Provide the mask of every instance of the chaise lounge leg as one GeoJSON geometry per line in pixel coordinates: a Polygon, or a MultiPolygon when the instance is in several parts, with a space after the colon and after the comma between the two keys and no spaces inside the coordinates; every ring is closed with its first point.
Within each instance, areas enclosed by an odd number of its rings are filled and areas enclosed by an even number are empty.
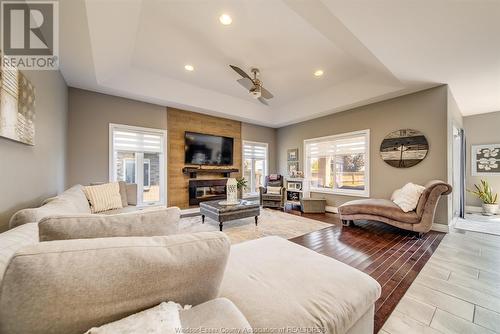
{"type": "Polygon", "coordinates": [[[352,220],[342,220],[342,225],[346,227],[350,226],[353,222],[352,220]]]}
{"type": "Polygon", "coordinates": [[[422,232],[416,232],[416,235],[418,239],[421,239],[424,235],[424,233],[422,232]]]}

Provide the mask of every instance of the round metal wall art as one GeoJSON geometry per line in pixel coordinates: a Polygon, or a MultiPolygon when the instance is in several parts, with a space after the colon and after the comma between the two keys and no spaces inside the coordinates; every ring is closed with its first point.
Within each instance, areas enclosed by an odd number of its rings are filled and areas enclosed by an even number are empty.
{"type": "Polygon", "coordinates": [[[385,137],[380,146],[380,154],[383,160],[392,167],[401,168],[406,168],[414,166],[421,162],[427,155],[429,147],[427,139],[420,131],[411,129],[401,129],[390,133],[385,137]]]}

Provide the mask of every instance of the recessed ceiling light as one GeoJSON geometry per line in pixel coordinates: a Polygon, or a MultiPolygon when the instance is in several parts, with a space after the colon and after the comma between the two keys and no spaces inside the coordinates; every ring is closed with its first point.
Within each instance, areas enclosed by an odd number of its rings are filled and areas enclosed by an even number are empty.
{"type": "Polygon", "coordinates": [[[323,70],[317,70],[314,72],[314,76],[319,77],[320,77],[324,74],[323,70]]]}
{"type": "Polygon", "coordinates": [[[194,71],[194,67],[191,65],[188,64],[184,66],[185,70],[190,71],[194,71]]]}
{"type": "Polygon", "coordinates": [[[219,22],[220,20],[221,24],[226,25],[230,25],[232,22],[232,18],[227,14],[223,14],[219,17],[219,22]]]}

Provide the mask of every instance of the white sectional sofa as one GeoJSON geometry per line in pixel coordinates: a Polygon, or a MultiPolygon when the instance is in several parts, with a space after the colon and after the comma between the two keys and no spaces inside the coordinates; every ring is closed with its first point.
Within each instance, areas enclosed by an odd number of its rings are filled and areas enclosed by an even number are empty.
{"type": "MultiPolygon", "coordinates": [[[[66,240],[38,242],[37,223],[24,223],[0,235],[0,245],[8,244],[11,254],[4,267],[0,269],[0,333],[82,333],[91,327],[103,325],[170,300],[183,304],[194,305],[190,310],[181,311],[182,327],[192,332],[213,329],[212,333],[238,329],[251,329],[263,333],[274,333],[287,329],[298,332],[315,332],[359,334],[373,333],[374,317],[374,304],[381,294],[381,286],[369,276],[345,264],[278,237],[268,237],[231,246],[225,234],[221,232],[210,232],[150,237],[122,237],[66,240]]],[[[83,205],[69,202],[81,199],[76,188],[72,188],[59,200],[52,200],[51,214],[57,214],[56,203],[62,203],[66,209],[84,210],[83,205]]],[[[41,210],[50,211],[42,207],[39,212],[31,211],[30,216],[38,218],[41,210]]]]}

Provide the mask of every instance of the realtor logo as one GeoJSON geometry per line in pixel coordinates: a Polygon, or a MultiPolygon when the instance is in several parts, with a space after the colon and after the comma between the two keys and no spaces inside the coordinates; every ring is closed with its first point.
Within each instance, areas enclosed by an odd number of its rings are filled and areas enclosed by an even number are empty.
{"type": "Polygon", "coordinates": [[[38,70],[42,69],[53,70],[58,68],[58,1],[1,1],[1,36],[2,66],[15,67],[22,70],[38,70]]]}

